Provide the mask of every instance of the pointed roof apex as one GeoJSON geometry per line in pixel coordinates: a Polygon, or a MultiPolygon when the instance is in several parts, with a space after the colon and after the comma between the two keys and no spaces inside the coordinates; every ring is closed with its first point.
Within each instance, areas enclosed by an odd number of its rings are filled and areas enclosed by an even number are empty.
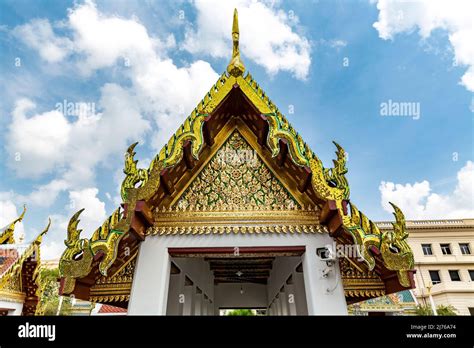
{"type": "Polygon", "coordinates": [[[229,64],[227,68],[227,72],[231,75],[235,77],[242,76],[245,70],[245,67],[243,63],[240,58],[239,41],[239,35],[240,37],[238,22],[238,14],[237,9],[234,9],[234,13],[232,31],[233,50],[231,62],[229,64]]]}
{"type": "Polygon", "coordinates": [[[238,12],[236,8],[235,7],[234,12],[233,21],[232,34],[237,33],[235,34],[239,34],[238,17],[238,12]]]}

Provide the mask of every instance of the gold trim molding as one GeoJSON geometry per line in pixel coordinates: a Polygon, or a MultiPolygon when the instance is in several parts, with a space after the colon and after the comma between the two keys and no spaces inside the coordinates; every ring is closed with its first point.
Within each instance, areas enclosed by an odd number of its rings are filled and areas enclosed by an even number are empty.
{"type": "Polygon", "coordinates": [[[325,227],[320,225],[316,208],[287,210],[283,209],[265,210],[255,210],[250,208],[246,210],[235,211],[230,209],[225,210],[190,211],[177,209],[171,210],[154,211],[154,226],[147,229],[147,235],[192,235],[215,234],[264,234],[275,233],[279,234],[326,233],[327,231],[325,227]]]}

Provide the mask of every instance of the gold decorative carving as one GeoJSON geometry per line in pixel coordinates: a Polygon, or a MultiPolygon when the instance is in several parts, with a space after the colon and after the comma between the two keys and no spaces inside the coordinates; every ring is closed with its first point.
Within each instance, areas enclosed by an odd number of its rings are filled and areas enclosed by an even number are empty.
{"type": "Polygon", "coordinates": [[[224,209],[243,210],[250,206],[270,209],[283,206],[287,210],[299,205],[291,195],[273,175],[260,159],[257,154],[247,143],[238,131],[234,131],[221,148],[184,193],[177,203],[178,208],[207,209],[217,208],[224,209]]]}
{"type": "Polygon", "coordinates": [[[23,219],[26,212],[26,205],[23,206],[23,211],[20,216],[8,225],[4,230],[4,231],[0,232],[0,245],[3,244],[15,244],[14,233],[16,223],[21,222],[23,219]]]}
{"type": "Polygon", "coordinates": [[[366,271],[356,268],[354,263],[349,258],[344,257],[339,259],[339,263],[343,286],[346,297],[357,297],[361,298],[376,297],[385,295],[385,285],[375,272],[370,270],[366,271]]]}
{"type": "Polygon", "coordinates": [[[43,236],[47,233],[49,229],[51,224],[51,220],[49,218],[47,226],[43,230],[33,241],[21,254],[18,258],[2,275],[0,279],[0,289],[11,286],[10,282],[14,282],[18,281],[21,290],[21,273],[23,266],[24,262],[31,257],[35,255],[35,261],[37,262],[37,266],[33,273],[33,279],[36,278],[40,263],[40,247],[42,240],[43,236]]]}
{"type": "Polygon", "coordinates": [[[139,252],[135,252],[124,265],[111,276],[109,277],[101,276],[91,288],[90,291],[90,301],[97,302],[112,302],[117,300],[122,301],[128,301],[131,289],[136,262],[136,257],[139,252]]]}
{"type": "Polygon", "coordinates": [[[391,270],[397,271],[400,284],[406,287],[410,287],[410,282],[407,271],[413,269],[414,265],[414,258],[411,249],[406,241],[408,234],[403,213],[397,206],[390,202],[395,211],[394,213],[396,221],[393,225],[395,230],[382,233],[376,225],[366,217],[363,213],[359,212],[355,205],[350,203],[351,213],[351,217],[345,216],[343,218],[344,226],[352,236],[355,242],[359,247],[360,256],[364,259],[370,270],[374,269],[375,265],[375,260],[370,250],[373,247],[380,250],[383,260],[387,268],[391,270]]]}
{"type": "Polygon", "coordinates": [[[332,200],[336,201],[338,208],[342,209],[341,201],[349,199],[350,192],[348,183],[345,174],[347,173],[346,162],[346,157],[344,149],[336,143],[334,142],[337,148],[337,159],[333,160],[334,164],[334,168],[328,169],[324,168],[320,159],[315,155],[311,158],[309,162],[312,175],[312,183],[314,190],[318,197],[326,201],[328,200],[332,200]]]}
{"type": "Polygon", "coordinates": [[[61,256],[59,264],[59,268],[61,275],[65,280],[64,282],[63,293],[67,294],[73,291],[75,284],[75,279],[86,276],[90,272],[93,258],[98,252],[103,252],[104,256],[99,264],[99,270],[101,274],[106,275],[109,267],[111,266],[117,255],[119,241],[123,237],[123,233],[119,230],[115,230],[112,226],[117,226],[121,220],[121,211],[119,207],[103,224],[100,228],[95,231],[90,239],[80,239],[80,234],[82,230],[77,229],[80,215],[84,209],[79,210],[70,220],[68,227],[68,237],[65,241],[67,248],[61,256]]]}
{"type": "Polygon", "coordinates": [[[217,207],[212,209],[200,210],[188,210],[182,209],[162,210],[154,212],[154,226],[147,229],[147,235],[189,235],[228,234],[264,234],[275,233],[279,234],[326,233],[327,229],[319,224],[317,208],[297,209],[287,210],[283,207],[272,210],[249,206],[246,210],[225,210],[217,207]]]}
{"type": "Polygon", "coordinates": [[[384,261],[387,268],[391,270],[397,271],[398,277],[400,284],[406,287],[411,286],[407,271],[414,269],[414,257],[411,249],[407,242],[408,235],[405,218],[403,213],[395,204],[390,203],[394,209],[394,215],[397,221],[393,223],[393,231],[388,231],[383,234],[381,246],[380,250],[384,261]]]}

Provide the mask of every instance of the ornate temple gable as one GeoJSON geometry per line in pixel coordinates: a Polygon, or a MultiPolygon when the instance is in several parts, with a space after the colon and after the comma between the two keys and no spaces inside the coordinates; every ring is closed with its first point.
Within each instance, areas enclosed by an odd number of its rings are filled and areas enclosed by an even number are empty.
{"type": "Polygon", "coordinates": [[[322,162],[303,140],[301,136],[292,126],[249,73],[244,74],[245,67],[241,60],[239,46],[239,31],[236,11],[232,31],[233,49],[231,61],[227,69],[158,154],[152,159],[149,168],[139,168],[134,149],[137,143],[130,145],[125,156],[124,178],[121,188],[124,211],[116,210],[93,235],[90,239],[80,238],[80,232],[77,228],[80,211],[71,218],[66,242],[67,248],[60,259],[60,268],[63,279],[62,291],[67,294],[75,291],[76,279],[84,279],[83,288],[87,290],[99,274],[107,275],[108,271],[114,273],[129,258],[120,258],[124,247],[134,248],[149,234],[206,233],[225,233],[225,230],[214,229],[210,231],[201,229],[180,231],[176,226],[167,225],[162,230],[156,230],[157,216],[170,217],[177,212],[157,213],[157,208],[166,210],[175,203],[183,189],[200,169],[213,155],[227,129],[238,123],[244,124],[250,134],[246,139],[259,154],[269,168],[278,167],[282,175],[290,179],[281,180],[298,203],[318,206],[316,219],[327,228],[331,236],[342,244],[359,245],[363,261],[371,271],[376,271],[389,289],[393,291],[414,287],[413,276],[414,261],[412,253],[406,241],[407,235],[403,213],[394,205],[396,221],[390,231],[382,231],[349,201],[349,185],[345,177],[347,172],[345,150],[335,142],[337,157],[332,168],[325,168],[322,162]]]}
{"type": "Polygon", "coordinates": [[[249,206],[256,210],[259,209],[274,210],[278,208],[291,209],[299,207],[298,203],[272,173],[238,131],[234,131],[208,164],[199,174],[175,204],[176,208],[190,210],[248,210],[249,206]]]}
{"type": "Polygon", "coordinates": [[[236,126],[228,135],[226,139],[209,161],[196,175],[176,198],[170,209],[156,207],[154,214],[154,225],[147,230],[147,234],[156,235],[166,235],[183,234],[188,235],[242,233],[321,233],[326,231],[319,223],[318,217],[319,208],[315,206],[302,206],[259,156],[258,152],[249,144],[236,126]]]}

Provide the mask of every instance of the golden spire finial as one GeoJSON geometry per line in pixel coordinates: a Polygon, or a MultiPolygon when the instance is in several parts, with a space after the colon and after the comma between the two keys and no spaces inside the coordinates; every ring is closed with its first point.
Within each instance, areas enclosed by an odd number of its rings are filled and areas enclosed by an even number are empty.
{"type": "Polygon", "coordinates": [[[237,9],[234,9],[234,13],[232,30],[233,50],[232,58],[227,68],[227,72],[231,75],[235,77],[242,76],[245,70],[245,67],[243,63],[240,58],[239,43],[239,35],[240,37],[238,22],[238,14],[237,9]]]}

